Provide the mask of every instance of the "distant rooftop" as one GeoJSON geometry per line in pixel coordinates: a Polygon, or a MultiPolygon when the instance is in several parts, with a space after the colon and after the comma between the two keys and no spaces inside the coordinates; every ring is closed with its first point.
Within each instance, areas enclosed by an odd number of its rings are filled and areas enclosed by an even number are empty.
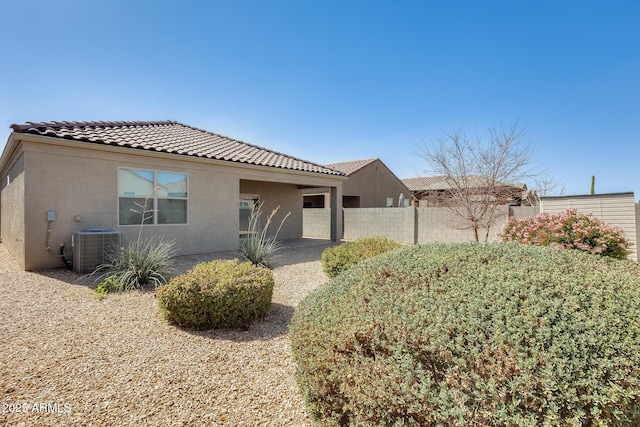
{"type": "Polygon", "coordinates": [[[122,121],[54,122],[31,122],[10,125],[14,132],[52,137],[82,142],[116,146],[195,157],[212,159],[284,169],[340,176],[345,174],[333,169],[311,162],[303,160],[264,148],[173,121],[122,121]]]}
{"type": "MultiPolygon", "coordinates": [[[[447,190],[453,187],[447,181],[447,176],[427,176],[425,177],[421,177],[402,179],[402,182],[408,187],[410,191],[447,190]]],[[[483,177],[468,175],[466,181],[469,185],[469,188],[473,188],[486,186],[489,181],[483,177]]],[[[503,186],[508,187],[512,187],[525,190],[528,187],[522,183],[516,183],[508,184],[502,183],[503,186]]]]}
{"type": "Polygon", "coordinates": [[[446,181],[446,176],[428,176],[426,177],[420,177],[403,179],[401,180],[407,187],[411,191],[422,191],[430,189],[434,189],[435,186],[442,183],[446,181]]]}
{"type": "Polygon", "coordinates": [[[368,159],[358,160],[342,162],[327,164],[325,166],[340,172],[348,176],[356,172],[369,164],[373,163],[375,161],[379,159],[375,158],[370,158],[368,159]]]}

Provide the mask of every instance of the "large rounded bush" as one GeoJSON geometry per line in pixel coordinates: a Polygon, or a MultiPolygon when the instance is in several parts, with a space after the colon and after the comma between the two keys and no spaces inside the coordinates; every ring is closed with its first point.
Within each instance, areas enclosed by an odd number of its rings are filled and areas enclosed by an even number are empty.
{"type": "Polygon", "coordinates": [[[321,258],[323,269],[329,277],[334,277],[343,271],[360,261],[380,254],[401,247],[399,243],[383,237],[368,237],[349,242],[330,248],[324,250],[321,258]]]}
{"type": "Polygon", "coordinates": [[[313,418],[322,425],[413,426],[596,426],[601,425],[640,426],[640,268],[634,263],[572,251],[514,244],[434,244],[405,248],[364,261],[315,290],[299,304],[290,329],[297,381],[313,418]]]}
{"type": "Polygon", "coordinates": [[[270,307],[274,283],[272,272],[267,268],[255,266],[248,262],[240,262],[236,260],[218,260],[210,262],[197,264],[191,271],[172,279],[168,284],[158,288],[157,297],[160,310],[166,320],[177,325],[199,329],[207,329],[225,327],[246,327],[254,320],[265,316],[270,307]]]}

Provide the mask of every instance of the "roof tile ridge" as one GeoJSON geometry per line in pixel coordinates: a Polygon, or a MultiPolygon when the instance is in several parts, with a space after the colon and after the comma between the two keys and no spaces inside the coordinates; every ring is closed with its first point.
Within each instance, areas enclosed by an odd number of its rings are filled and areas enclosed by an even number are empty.
{"type": "MultiPolygon", "coordinates": [[[[116,142],[108,138],[74,134],[73,129],[68,133],[63,130],[64,135],[59,134],[64,128],[85,128],[81,132],[87,132],[89,128],[138,128],[162,126],[172,127],[179,126],[192,129],[201,133],[223,139],[250,149],[263,151],[263,157],[271,159],[279,156],[288,159],[286,163],[291,165],[292,170],[307,170],[330,175],[347,176],[343,172],[306,160],[257,145],[184,124],[173,120],[164,121],[71,121],[28,122],[9,126],[17,133],[32,133],[36,132],[43,135],[83,141],[96,142],[108,145],[116,142]],[[297,161],[304,165],[296,165],[297,161]]],[[[254,159],[247,157],[244,162],[257,164],[254,159]]],[[[195,154],[192,150],[188,150],[186,154],[191,155],[195,154]]],[[[125,141],[116,145],[127,145],[125,141]]],[[[156,147],[156,151],[163,151],[163,149],[156,147]]],[[[130,145],[131,148],[141,148],[130,145]]]]}
{"type": "Polygon", "coordinates": [[[174,123],[194,130],[218,137],[224,138],[232,141],[238,143],[258,149],[267,151],[274,154],[290,158],[294,160],[302,162],[307,163],[314,166],[325,169],[330,169],[344,176],[344,173],[335,170],[311,161],[306,160],[293,156],[270,149],[254,144],[230,137],[199,128],[181,123],[175,121],[174,123]]]}
{"type": "Polygon", "coordinates": [[[42,129],[50,128],[53,129],[60,129],[66,127],[93,127],[97,128],[104,127],[139,127],[157,125],[161,125],[180,124],[177,122],[169,120],[162,121],[56,121],[34,122],[17,123],[10,126],[15,132],[23,132],[31,128],[42,129]]]}
{"type": "Polygon", "coordinates": [[[347,176],[351,175],[372,163],[376,161],[380,161],[380,159],[376,157],[371,158],[340,162],[332,163],[324,166],[340,172],[341,172],[347,176]],[[354,170],[348,173],[345,173],[338,169],[341,165],[348,165],[346,164],[358,165],[354,170]]]}
{"type": "Polygon", "coordinates": [[[326,165],[336,165],[353,163],[368,162],[365,164],[368,164],[374,161],[380,159],[377,157],[372,157],[374,158],[369,158],[352,160],[340,162],[333,162],[326,165]]]}

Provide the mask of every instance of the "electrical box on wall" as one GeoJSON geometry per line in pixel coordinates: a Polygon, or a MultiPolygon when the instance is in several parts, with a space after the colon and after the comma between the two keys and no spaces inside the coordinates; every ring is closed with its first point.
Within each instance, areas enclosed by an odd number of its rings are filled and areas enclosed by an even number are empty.
{"type": "Polygon", "coordinates": [[[56,212],[52,210],[48,211],[47,212],[47,221],[55,221],[56,219],[56,212]]]}

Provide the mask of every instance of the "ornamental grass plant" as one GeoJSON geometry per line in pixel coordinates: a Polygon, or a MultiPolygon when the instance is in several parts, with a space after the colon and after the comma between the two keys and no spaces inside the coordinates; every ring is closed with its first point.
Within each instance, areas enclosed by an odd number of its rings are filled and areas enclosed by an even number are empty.
{"type": "Polygon", "coordinates": [[[137,240],[119,249],[114,248],[111,257],[111,262],[98,266],[98,271],[107,270],[101,275],[103,279],[97,289],[98,294],[115,291],[126,291],[138,289],[147,284],[151,284],[155,287],[166,283],[172,270],[173,258],[176,253],[175,242],[167,240],[161,237],[152,237],[147,239],[137,240]]]}
{"type": "Polygon", "coordinates": [[[240,250],[243,256],[254,265],[270,268],[277,252],[282,248],[281,242],[276,239],[284,223],[291,213],[287,213],[282,220],[275,233],[269,234],[269,228],[273,219],[279,210],[280,206],[275,207],[267,218],[266,222],[263,227],[261,223],[262,209],[264,202],[262,202],[253,210],[249,218],[248,234],[242,238],[240,244],[240,250]]]}
{"type": "Polygon", "coordinates": [[[154,188],[145,199],[144,204],[135,203],[139,209],[130,209],[135,213],[140,215],[141,219],[137,239],[122,247],[114,247],[110,249],[109,262],[99,265],[90,276],[96,276],[100,282],[95,291],[98,296],[103,296],[110,292],[128,291],[138,289],[150,283],[155,287],[167,282],[170,274],[173,270],[173,259],[177,253],[176,243],[161,236],[146,238],[142,237],[143,226],[147,220],[153,217],[154,209],[148,209],[149,199],[158,188],[154,188]]]}

